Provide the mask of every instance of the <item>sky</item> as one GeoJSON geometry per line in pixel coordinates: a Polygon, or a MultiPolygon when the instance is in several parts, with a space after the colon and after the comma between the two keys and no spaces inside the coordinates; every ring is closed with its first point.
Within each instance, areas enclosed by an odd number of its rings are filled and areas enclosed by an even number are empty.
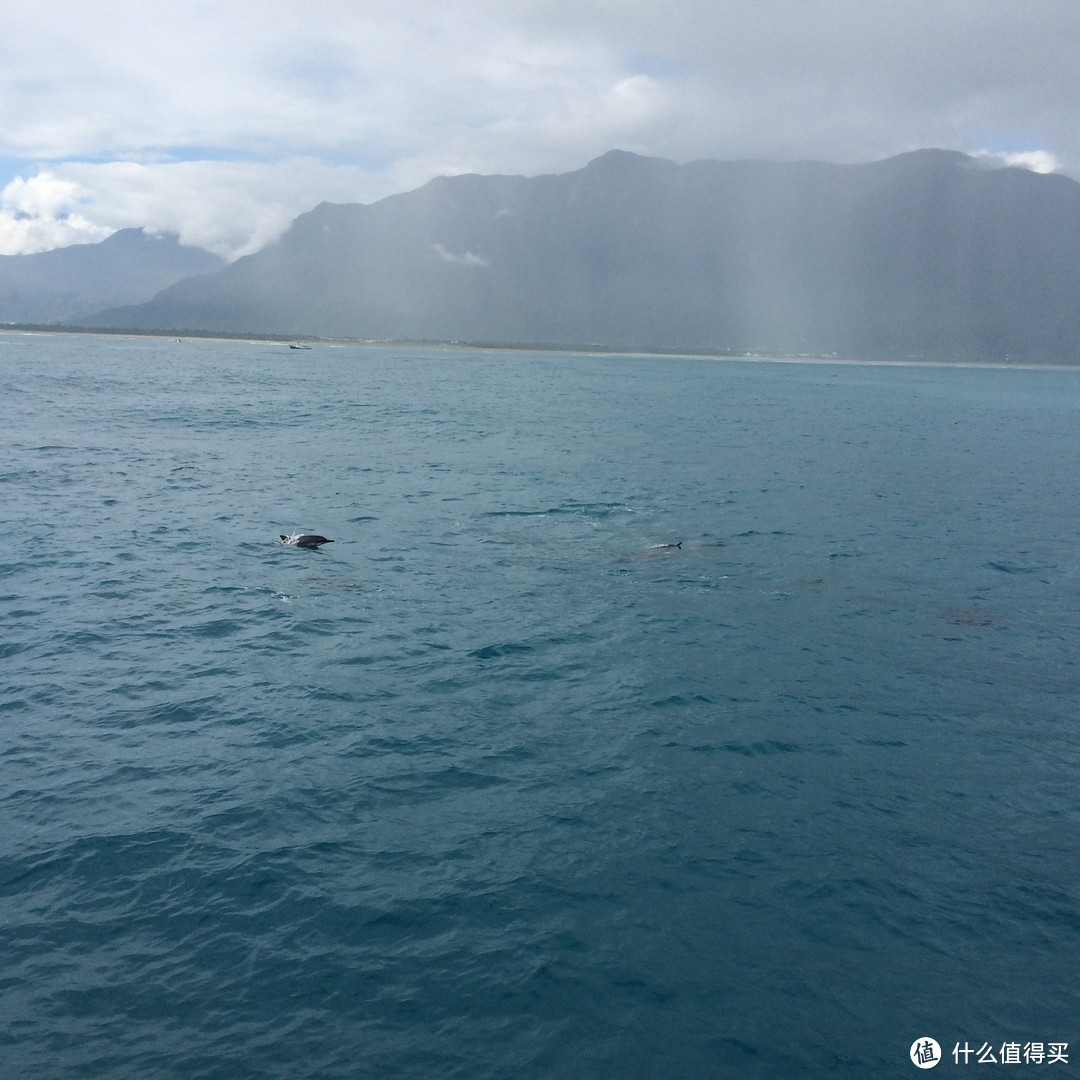
{"type": "Polygon", "coordinates": [[[18,254],[101,240],[122,227],[143,227],[236,259],[280,237],[293,218],[323,201],[366,203],[420,186],[436,175],[476,172],[527,175],[573,171],[614,147],[677,161],[750,158],[866,162],[923,147],[942,147],[1080,179],[1080,0],[453,0],[0,0],[0,254],[18,254]]]}

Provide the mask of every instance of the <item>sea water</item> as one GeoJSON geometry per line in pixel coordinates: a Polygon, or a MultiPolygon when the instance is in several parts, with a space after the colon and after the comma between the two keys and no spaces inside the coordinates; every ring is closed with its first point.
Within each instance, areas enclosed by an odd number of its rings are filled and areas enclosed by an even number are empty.
{"type": "Polygon", "coordinates": [[[3,334],[0,349],[0,1076],[14,1078],[744,1078],[913,1076],[912,1043],[934,1038],[947,1073],[991,1055],[1008,1075],[1075,1076],[1080,1060],[1080,731],[1079,371],[806,363],[355,347],[289,351],[283,344],[3,334]],[[278,534],[318,531],[336,542],[316,551],[280,545],[278,534]]]}

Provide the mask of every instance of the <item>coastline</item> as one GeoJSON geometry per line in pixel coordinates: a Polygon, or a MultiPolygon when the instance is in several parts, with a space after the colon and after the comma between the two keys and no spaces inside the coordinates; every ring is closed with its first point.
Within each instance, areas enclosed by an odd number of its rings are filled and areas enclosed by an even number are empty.
{"type": "Polygon", "coordinates": [[[981,369],[1060,370],[1080,371],[1080,361],[952,360],[928,357],[892,357],[864,358],[832,355],[735,353],[711,351],[641,349],[575,345],[444,341],[397,339],[327,338],[300,334],[272,335],[255,332],[245,334],[119,330],[21,324],[0,324],[0,336],[56,336],[111,337],[130,340],[144,339],[182,343],[188,340],[289,346],[292,342],[303,341],[313,347],[390,348],[418,348],[450,352],[480,352],[522,354],[550,353],[590,357],[622,357],[640,359],[690,359],[739,362],[829,366],[944,367],[981,369]]]}

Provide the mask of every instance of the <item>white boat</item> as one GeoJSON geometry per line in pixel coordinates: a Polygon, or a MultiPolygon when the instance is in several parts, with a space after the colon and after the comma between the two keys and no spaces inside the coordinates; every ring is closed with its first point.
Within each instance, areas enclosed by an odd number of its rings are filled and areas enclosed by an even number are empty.
{"type": "Polygon", "coordinates": [[[305,350],[309,350],[312,348],[309,344],[297,342],[298,343],[290,343],[289,347],[290,349],[305,350]]]}

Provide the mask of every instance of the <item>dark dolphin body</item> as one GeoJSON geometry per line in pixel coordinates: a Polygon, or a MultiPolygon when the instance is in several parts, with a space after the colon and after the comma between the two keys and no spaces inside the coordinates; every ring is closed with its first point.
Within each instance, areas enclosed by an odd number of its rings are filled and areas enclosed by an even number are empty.
{"type": "Polygon", "coordinates": [[[318,534],[300,534],[289,536],[279,534],[282,543],[288,545],[299,546],[309,548],[318,548],[321,544],[333,543],[334,541],[318,534]]]}

